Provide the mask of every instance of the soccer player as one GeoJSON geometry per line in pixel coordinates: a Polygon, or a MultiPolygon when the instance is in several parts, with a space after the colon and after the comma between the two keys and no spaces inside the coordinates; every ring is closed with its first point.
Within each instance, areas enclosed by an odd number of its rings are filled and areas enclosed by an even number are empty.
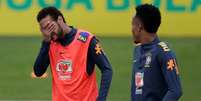
{"type": "Polygon", "coordinates": [[[44,74],[50,63],[52,78],[52,100],[55,101],[106,101],[106,97],[107,97],[112,77],[112,68],[98,41],[94,35],[87,31],[70,26],[68,24],[65,20],[62,13],[58,9],[54,7],[46,7],[39,12],[37,16],[37,20],[39,23],[43,38],[42,45],[38,56],[37,57],[33,68],[35,75],[39,77],[44,74]],[[101,81],[100,88],[98,91],[97,84],[95,73],[95,65],[97,65],[101,72],[101,81]]]}
{"type": "Polygon", "coordinates": [[[160,41],[157,35],[157,31],[161,23],[161,17],[160,12],[158,8],[150,4],[143,4],[136,7],[136,15],[133,17],[132,22],[132,30],[134,43],[136,43],[136,46],[134,52],[133,68],[131,93],[131,100],[134,101],[178,101],[182,94],[181,84],[180,81],[178,67],[176,57],[174,53],[165,42],[160,41]]]}

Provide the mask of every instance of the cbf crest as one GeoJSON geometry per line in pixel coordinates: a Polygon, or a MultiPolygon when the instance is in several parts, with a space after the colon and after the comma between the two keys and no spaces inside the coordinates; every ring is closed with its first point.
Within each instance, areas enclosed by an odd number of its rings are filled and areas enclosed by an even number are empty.
{"type": "Polygon", "coordinates": [[[85,32],[80,32],[79,35],[78,39],[76,39],[84,43],[86,42],[89,36],[89,33],[85,32]]]}
{"type": "Polygon", "coordinates": [[[146,59],[144,67],[149,68],[147,67],[152,67],[150,65],[152,60],[151,56],[152,58],[152,54],[151,53],[147,53],[146,55],[145,53],[146,59]]]}
{"type": "Polygon", "coordinates": [[[58,75],[58,78],[61,80],[71,80],[72,76],[73,69],[72,66],[72,61],[70,60],[63,60],[59,62],[58,62],[56,66],[56,70],[58,75]]]}

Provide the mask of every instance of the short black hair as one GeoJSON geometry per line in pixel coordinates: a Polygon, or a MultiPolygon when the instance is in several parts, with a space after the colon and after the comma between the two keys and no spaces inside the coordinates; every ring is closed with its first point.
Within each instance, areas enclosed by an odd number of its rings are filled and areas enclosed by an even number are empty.
{"type": "Polygon", "coordinates": [[[66,22],[63,15],[56,7],[50,6],[48,7],[46,7],[40,10],[37,16],[37,21],[39,22],[44,18],[49,15],[50,16],[54,19],[53,20],[57,21],[58,17],[61,16],[62,17],[64,22],[66,23],[66,22]]]}
{"type": "Polygon", "coordinates": [[[146,31],[150,33],[156,33],[161,23],[161,16],[160,12],[158,8],[151,4],[143,4],[136,7],[136,17],[137,17],[141,20],[146,31]]]}

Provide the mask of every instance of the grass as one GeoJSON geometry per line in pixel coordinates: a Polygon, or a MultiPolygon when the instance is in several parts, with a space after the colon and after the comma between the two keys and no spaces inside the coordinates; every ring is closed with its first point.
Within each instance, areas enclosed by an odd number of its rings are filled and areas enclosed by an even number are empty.
{"type": "MultiPolygon", "coordinates": [[[[1,45],[0,52],[0,100],[51,100],[51,76],[47,79],[31,79],[30,75],[34,61],[40,47],[41,39],[40,37],[10,37],[0,36],[0,47],[1,45]]],[[[130,86],[132,58],[132,53],[133,47],[132,43],[131,38],[127,37],[100,37],[101,42],[105,52],[108,56],[113,67],[114,72],[113,79],[110,91],[108,98],[108,101],[130,101],[130,86]]],[[[201,91],[201,79],[200,81],[201,75],[200,73],[201,69],[201,57],[200,53],[201,49],[201,38],[168,38],[166,37],[161,39],[167,41],[168,41],[173,50],[175,50],[177,57],[179,61],[180,72],[182,81],[183,91],[184,93],[180,101],[197,101],[201,99],[200,95],[201,91]]],[[[97,68],[97,76],[100,80],[100,74],[97,68]]]]}

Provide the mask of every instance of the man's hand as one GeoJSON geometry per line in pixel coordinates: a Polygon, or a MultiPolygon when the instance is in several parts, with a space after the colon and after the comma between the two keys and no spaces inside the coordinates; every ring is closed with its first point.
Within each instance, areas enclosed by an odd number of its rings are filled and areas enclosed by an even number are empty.
{"type": "Polygon", "coordinates": [[[49,42],[50,42],[51,38],[51,34],[55,31],[56,27],[56,23],[54,22],[47,22],[46,24],[40,27],[41,33],[42,31],[43,39],[44,41],[49,42]]]}

